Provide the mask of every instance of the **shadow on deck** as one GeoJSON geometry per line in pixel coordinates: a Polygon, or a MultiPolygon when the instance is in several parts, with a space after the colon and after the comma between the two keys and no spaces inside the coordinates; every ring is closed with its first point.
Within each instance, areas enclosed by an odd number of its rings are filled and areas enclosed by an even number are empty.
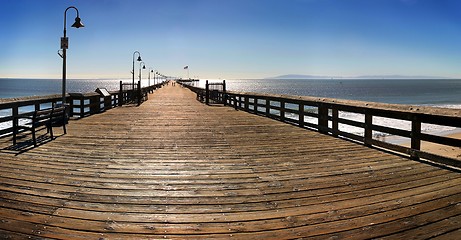
{"type": "MultiPolygon", "coordinates": [[[[72,122],[68,127],[68,134],[17,155],[0,152],[0,238],[16,238],[35,237],[71,239],[196,238],[282,239],[306,237],[327,238],[352,238],[357,239],[381,237],[391,239],[407,238],[429,238],[452,239],[461,234],[461,177],[459,173],[417,162],[402,157],[226,107],[210,107],[196,101],[193,93],[177,85],[163,88],[155,92],[141,107],[122,107],[72,122]]],[[[10,139],[1,139],[1,148],[5,150],[11,145],[10,139]]]]}

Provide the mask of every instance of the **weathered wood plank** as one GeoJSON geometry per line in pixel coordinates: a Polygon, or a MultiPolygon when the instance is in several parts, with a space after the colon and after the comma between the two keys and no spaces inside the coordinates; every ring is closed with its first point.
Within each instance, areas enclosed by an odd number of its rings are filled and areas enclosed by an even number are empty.
{"type": "Polygon", "coordinates": [[[57,139],[24,152],[9,149],[10,139],[0,139],[0,237],[18,239],[27,237],[65,239],[132,239],[149,238],[284,239],[304,237],[333,238],[407,237],[412,236],[448,238],[458,231],[461,196],[461,177],[459,173],[436,167],[273,120],[219,105],[207,106],[196,101],[195,94],[178,86],[169,86],[155,92],[141,107],[125,106],[72,122],[68,126],[68,134],[64,135],[57,129],[57,139]]]}

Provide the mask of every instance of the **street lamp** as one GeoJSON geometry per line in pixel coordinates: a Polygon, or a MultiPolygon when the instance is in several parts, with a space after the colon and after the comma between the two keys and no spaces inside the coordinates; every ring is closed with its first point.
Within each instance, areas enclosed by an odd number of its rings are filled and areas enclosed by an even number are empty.
{"type": "Polygon", "coordinates": [[[62,55],[60,54],[63,59],[63,68],[62,75],[63,73],[62,82],[62,104],[64,105],[66,101],[66,51],[68,48],[68,39],[66,35],[66,15],[68,10],[72,8],[76,10],[77,16],[75,19],[75,23],[70,26],[76,28],[84,27],[85,26],[81,23],[81,19],[79,17],[79,12],[77,8],[73,6],[67,7],[64,13],[64,25],[63,36],[61,39],[61,43],[62,55]]]}
{"type": "MultiPolygon", "coordinates": [[[[149,88],[151,86],[150,79],[151,79],[150,74],[154,72],[152,69],[152,68],[149,67],[149,70],[148,83],[149,88]]],[[[155,78],[155,75],[154,76],[155,78]]]]}
{"type": "Polygon", "coordinates": [[[134,72],[135,56],[137,52],[138,56],[138,57],[136,61],[141,62],[142,60],[139,52],[137,51],[136,50],[133,54],[133,58],[132,73],[132,89],[134,89],[134,72]]]}
{"type": "Polygon", "coordinates": [[[142,80],[142,69],[146,69],[145,64],[142,60],[140,63],[139,72],[139,82],[143,81],[142,80]]]}

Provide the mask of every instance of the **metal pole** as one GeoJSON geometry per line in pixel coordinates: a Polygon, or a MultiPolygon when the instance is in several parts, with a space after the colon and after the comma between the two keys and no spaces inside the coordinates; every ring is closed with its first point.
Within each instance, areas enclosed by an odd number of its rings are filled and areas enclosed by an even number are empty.
{"type": "Polygon", "coordinates": [[[148,71],[149,69],[148,78],[148,87],[150,87],[150,75],[151,71],[149,67],[148,71]]]}
{"type": "Polygon", "coordinates": [[[140,63],[139,72],[139,80],[141,83],[142,79],[142,65],[145,64],[145,63],[141,61],[140,63]]]}
{"type": "Polygon", "coordinates": [[[67,11],[72,8],[76,10],[77,16],[75,19],[75,23],[71,26],[76,28],[85,27],[81,24],[79,16],[79,12],[77,8],[73,6],[69,6],[64,12],[64,23],[63,38],[61,38],[61,46],[63,62],[63,68],[62,75],[63,73],[62,82],[62,105],[64,106],[66,102],[66,51],[68,47],[68,39],[66,35],[66,21],[67,11]]]}
{"type": "Polygon", "coordinates": [[[132,89],[134,90],[135,83],[134,80],[134,75],[135,67],[134,69],[135,65],[134,67],[135,63],[135,56],[137,52],[138,56],[138,61],[141,61],[141,57],[139,52],[137,51],[136,50],[133,54],[133,58],[132,71],[132,89]]]}
{"type": "Polygon", "coordinates": [[[66,101],[66,51],[68,47],[68,40],[66,36],[66,14],[68,9],[72,7],[69,7],[65,10],[64,15],[64,24],[63,37],[61,40],[61,45],[63,62],[62,79],[62,104],[64,107],[64,105],[66,101]]]}
{"type": "Polygon", "coordinates": [[[134,89],[134,67],[135,59],[134,61],[135,55],[136,51],[137,52],[136,50],[133,54],[133,58],[132,73],[132,89],[134,89]]]}
{"type": "MultiPolygon", "coordinates": [[[[63,73],[62,80],[62,103],[63,107],[66,101],[66,50],[65,48],[61,49],[63,50],[63,66],[62,75],[63,73]]],[[[66,30],[64,30],[64,38],[66,38],[66,30]]]]}

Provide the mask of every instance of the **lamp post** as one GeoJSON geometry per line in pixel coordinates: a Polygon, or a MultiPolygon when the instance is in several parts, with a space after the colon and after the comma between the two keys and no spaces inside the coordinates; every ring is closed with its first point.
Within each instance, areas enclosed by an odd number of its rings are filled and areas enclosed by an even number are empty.
{"type": "Polygon", "coordinates": [[[140,63],[139,72],[139,80],[141,83],[142,79],[142,69],[146,69],[145,64],[142,60],[140,63]]]}
{"type": "Polygon", "coordinates": [[[63,73],[62,82],[62,104],[64,105],[66,101],[66,51],[68,48],[68,39],[66,35],[66,15],[68,10],[71,9],[75,9],[77,14],[74,24],[70,26],[76,28],[84,27],[85,26],[81,23],[81,19],[79,17],[79,12],[77,8],[73,6],[71,6],[67,8],[66,9],[64,13],[64,25],[63,36],[61,39],[61,45],[62,55],[60,54],[63,60],[63,68],[62,75],[63,73]]]}
{"type": "Polygon", "coordinates": [[[151,76],[150,78],[152,72],[153,74],[154,70],[153,72],[152,68],[149,67],[149,70],[148,83],[149,88],[151,85],[151,81],[150,83],[151,76]]]}
{"type": "Polygon", "coordinates": [[[132,73],[132,89],[134,89],[134,72],[135,56],[137,52],[138,56],[137,61],[141,62],[142,60],[139,52],[137,51],[136,50],[133,54],[133,58],[132,73]]]}

